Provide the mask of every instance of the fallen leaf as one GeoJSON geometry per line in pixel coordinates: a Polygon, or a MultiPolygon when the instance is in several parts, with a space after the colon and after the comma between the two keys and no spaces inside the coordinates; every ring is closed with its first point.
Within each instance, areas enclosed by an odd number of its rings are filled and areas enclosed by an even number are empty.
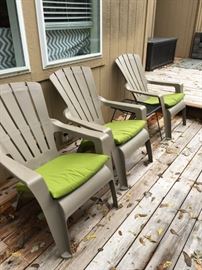
{"type": "Polygon", "coordinates": [[[88,235],[84,237],[83,241],[85,242],[96,238],[96,235],[93,233],[92,233],[88,234],[88,235]]]}
{"type": "Polygon", "coordinates": [[[129,203],[127,206],[127,208],[131,207],[133,204],[134,203],[129,203]]]}
{"type": "Polygon", "coordinates": [[[159,236],[163,233],[163,227],[162,229],[161,227],[157,229],[157,232],[159,236]]]}
{"type": "Polygon", "coordinates": [[[177,232],[175,230],[171,228],[170,231],[173,235],[179,236],[177,232]]]}
{"type": "Polygon", "coordinates": [[[152,203],[155,199],[155,197],[152,197],[151,200],[152,203]]]}
{"type": "Polygon", "coordinates": [[[38,251],[39,250],[39,246],[38,245],[34,245],[31,250],[30,252],[33,253],[38,251]]]}
{"type": "Polygon", "coordinates": [[[153,240],[151,236],[152,235],[145,235],[144,238],[145,238],[151,242],[152,243],[157,243],[157,241],[153,240]]]}
{"type": "Polygon", "coordinates": [[[139,239],[139,241],[140,243],[145,246],[145,242],[141,236],[139,239]]]}
{"type": "Polygon", "coordinates": [[[37,263],[35,263],[30,266],[33,268],[37,268],[37,269],[41,266],[37,263]]]}
{"type": "Polygon", "coordinates": [[[111,267],[110,268],[109,270],[118,270],[113,266],[111,267]]]}
{"type": "Polygon", "coordinates": [[[163,269],[165,269],[169,268],[172,264],[172,262],[170,261],[166,261],[163,265],[163,269]]]}
{"type": "Polygon", "coordinates": [[[188,211],[184,209],[179,209],[179,212],[184,213],[188,213],[188,211]]]}
{"type": "Polygon", "coordinates": [[[178,218],[178,219],[182,219],[184,215],[184,213],[180,212],[178,218]]]}
{"type": "Polygon", "coordinates": [[[202,251],[197,250],[195,251],[194,252],[192,255],[193,260],[199,265],[202,266],[202,251]]]}
{"type": "Polygon", "coordinates": [[[103,250],[103,248],[98,248],[98,252],[104,251],[103,250]]]}
{"type": "Polygon", "coordinates": [[[193,187],[196,189],[197,189],[197,191],[201,193],[202,191],[199,187],[199,186],[195,184],[193,187]]]}
{"type": "Polygon", "coordinates": [[[135,237],[138,235],[133,232],[129,230],[128,232],[132,234],[133,234],[134,238],[135,237]]]}
{"type": "Polygon", "coordinates": [[[167,203],[163,203],[161,204],[160,204],[159,208],[164,208],[169,207],[169,204],[167,203]]]}
{"type": "Polygon", "coordinates": [[[118,209],[120,209],[124,206],[120,203],[118,207],[118,209]]]}
{"type": "Polygon", "coordinates": [[[183,250],[184,260],[185,262],[188,267],[191,267],[192,265],[192,260],[190,256],[184,251],[183,250]]]}
{"type": "Polygon", "coordinates": [[[16,257],[20,257],[21,255],[22,254],[18,251],[17,251],[13,253],[12,252],[12,256],[16,257]]]}
{"type": "Polygon", "coordinates": [[[177,154],[178,153],[178,149],[175,147],[167,147],[166,149],[166,153],[171,154],[177,154]]]}
{"type": "Polygon", "coordinates": [[[144,192],[143,194],[145,198],[147,198],[151,196],[153,194],[151,192],[147,191],[148,192],[144,192]]]}
{"type": "Polygon", "coordinates": [[[122,235],[122,231],[119,230],[118,233],[121,237],[122,235]]]}
{"type": "Polygon", "coordinates": [[[136,214],[135,217],[135,219],[139,217],[146,217],[148,215],[146,214],[136,214]]]}

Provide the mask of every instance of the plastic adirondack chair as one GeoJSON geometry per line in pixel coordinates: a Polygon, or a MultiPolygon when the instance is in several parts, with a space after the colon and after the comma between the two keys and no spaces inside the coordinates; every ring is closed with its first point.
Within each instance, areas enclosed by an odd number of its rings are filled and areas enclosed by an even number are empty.
{"type": "Polygon", "coordinates": [[[95,193],[106,184],[108,183],[110,187],[113,199],[113,204],[117,207],[117,199],[113,179],[112,164],[108,156],[100,153],[110,154],[113,141],[107,134],[87,129],[65,124],[57,120],[49,118],[44,98],[40,84],[33,82],[27,83],[15,83],[0,85],[0,94],[1,98],[0,103],[1,113],[0,120],[1,124],[0,129],[0,163],[24,184],[20,185],[30,190],[33,194],[41,207],[44,214],[60,255],[65,259],[71,256],[71,251],[70,240],[67,225],[67,218],[95,193]],[[86,139],[94,142],[97,154],[77,153],[73,153],[60,155],[56,148],[54,137],[55,131],[82,137],[86,139]],[[69,191],[68,184],[75,179],[75,175],[81,175],[82,172],[84,178],[80,177],[73,185],[73,189],[69,191]],[[43,167],[49,165],[48,176],[44,177],[43,167]],[[90,174],[86,174],[86,167],[92,171],[90,174]],[[52,177],[52,183],[48,178],[52,177]],[[86,159],[89,164],[86,165],[86,159]],[[63,180],[60,174],[62,174],[63,180]]]}
{"type": "Polygon", "coordinates": [[[125,86],[127,90],[131,92],[135,100],[146,105],[159,105],[160,103],[164,119],[164,123],[165,133],[166,138],[170,139],[172,135],[171,132],[171,118],[182,110],[183,125],[186,125],[186,105],[183,99],[184,96],[183,91],[183,84],[170,82],[147,80],[144,73],[140,58],[137,54],[121,54],[115,61],[120,69],[127,82],[125,86]],[[147,83],[151,84],[171,86],[175,88],[175,93],[166,93],[162,91],[161,92],[153,92],[148,90],[147,83]]]}
{"type": "Polygon", "coordinates": [[[64,112],[65,115],[68,120],[77,125],[101,132],[107,133],[112,137],[115,131],[111,125],[111,123],[104,126],[104,122],[101,110],[101,105],[103,104],[107,106],[119,109],[125,109],[137,115],[137,119],[144,119],[142,120],[131,120],[119,122],[119,120],[113,123],[120,125],[121,130],[116,132],[122,136],[127,131],[124,124],[131,124],[133,129],[135,129],[138,122],[144,123],[137,134],[133,135],[127,140],[121,143],[115,140],[112,152],[112,156],[120,184],[120,188],[124,189],[128,188],[128,184],[126,174],[126,170],[125,159],[130,157],[139,147],[145,144],[146,146],[150,162],[152,162],[152,151],[148,132],[145,127],[146,123],[145,119],[146,117],[146,111],[144,106],[130,104],[107,100],[102,97],[98,97],[92,72],[89,67],[68,67],[57,71],[50,76],[50,79],[62,97],[67,106],[64,112]]]}

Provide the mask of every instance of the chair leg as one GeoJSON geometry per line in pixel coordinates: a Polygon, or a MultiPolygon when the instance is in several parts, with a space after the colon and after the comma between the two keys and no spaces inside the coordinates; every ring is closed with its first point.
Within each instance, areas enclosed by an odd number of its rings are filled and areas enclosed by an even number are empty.
{"type": "Polygon", "coordinates": [[[68,233],[67,223],[64,216],[63,215],[62,211],[57,202],[53,202],[48,205],[47,209],[44,210],[44,214],[46,218],[48,225],[54,240],[57,248],[61,257],[65,259],[71,258],[72,256],[71,246],[70,242],[69,231],[68,233]]]}
{"type": "Polygon", "coordinates": [[[165,131],[165,135],[166,139],[170,139],[172,138],[171,127],[171,114],[170,116],[169,112],[167,112],[164,122],[165,131]]]}
{"type": "Polygon", "coordinates": [[[116,193],[115,185],[113,180],[112,179],[109,183],[110,188],[113,201],[113,206],[117,208],[118,208],[118,203],[116,193]]]}
{"type": "Polygon", "coordinates": [[[153,156],[152,152],[151,143],[149,139],[145,144],[148,156],[148,158],[149,162],[153,162],[153,156]]]}
{"type": "Polygon", "coordinates": [[[120,184],[120,189],[123,190],[127,190],[128,188],[128,184],[126,175],[125,160],[123,155],[119,150],[118,148],[115,148],[112,153],[112,156],[116,171],[117,172],[118,180],[120,184]]]}
{"type": "Polygon", "coordinates": [[[182,111],[183,126],[184,125],[186,125],[186,109],[185,107],[182,111]]]}

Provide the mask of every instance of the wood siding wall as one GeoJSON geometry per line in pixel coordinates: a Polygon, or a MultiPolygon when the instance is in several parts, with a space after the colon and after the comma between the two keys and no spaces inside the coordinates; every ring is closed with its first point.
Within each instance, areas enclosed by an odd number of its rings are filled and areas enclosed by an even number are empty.
{"type": "MultiPolygon", "coordinates": [[[[118,69],[114,63],[115,58],[121,53],[130,52],[134,52],[140,54],[144,62],[145,58],[145,53],[147,38],[153,34],[153,23],[156,0],[103,0],[103,56],[102,58],[75,64],[80,65],[88,65],[92,67],[99,94],[103,95],[105,97],[117,100],[124,96],[123,85],[123,80],[118,69]]],[[[43,70],[42,68],[41,55],[39,43],[38,30],[35,9],[35,4],[34,0],[22,0],[25,25],[31,66],[31,73],[15,76],[11,76],[0,79],[0,83],[15,81],[23,81],[27,80],[36,81],[40,81],[42,84],[49,110],[51,116],[62,118],[62,111],[64,104],[51,84],[48,80],[49,75],[60,67],[43,70]]],[[[105,109],[105,117],[108,118],[110,117],[105,109]]]]}
{"type": "Polygon", "coordinates": [[[190,53],[193,35],[195,31],[196,27],[196,19],[198,14],[197,28],[199,29],[202,24],[202,17],[201,12],[202,14],[201,7],[202,7],[201,0],[157,0],[156,11],[155,27],[154,34],[156,36],[160,36],[169,37],[173,36],[178,38],[177,46],[176,51],[176,57],[188,57],[190,53]]]}

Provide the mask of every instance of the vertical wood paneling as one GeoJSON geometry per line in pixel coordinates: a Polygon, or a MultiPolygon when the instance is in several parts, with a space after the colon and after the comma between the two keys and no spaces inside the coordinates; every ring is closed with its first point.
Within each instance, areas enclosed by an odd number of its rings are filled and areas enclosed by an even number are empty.
{"type": "Polygon", "coordinates": [[[199,0],[198,9],[197,8],[198,12],[196,21],[195,32],[202,32],[202,0],[199,0]]]}
{"type": "Polygon", "coordinates": [[[195,23],[198,10],[198,0],[168,0],[160,1],[162,0],[157,0],[156,14],[155,27],[155,36],[172,37],[177,37],[178,39],[176,51],[176,56],[181,57],[187,57],[189,56],[193,35],[195,28],[195,23]]]}

